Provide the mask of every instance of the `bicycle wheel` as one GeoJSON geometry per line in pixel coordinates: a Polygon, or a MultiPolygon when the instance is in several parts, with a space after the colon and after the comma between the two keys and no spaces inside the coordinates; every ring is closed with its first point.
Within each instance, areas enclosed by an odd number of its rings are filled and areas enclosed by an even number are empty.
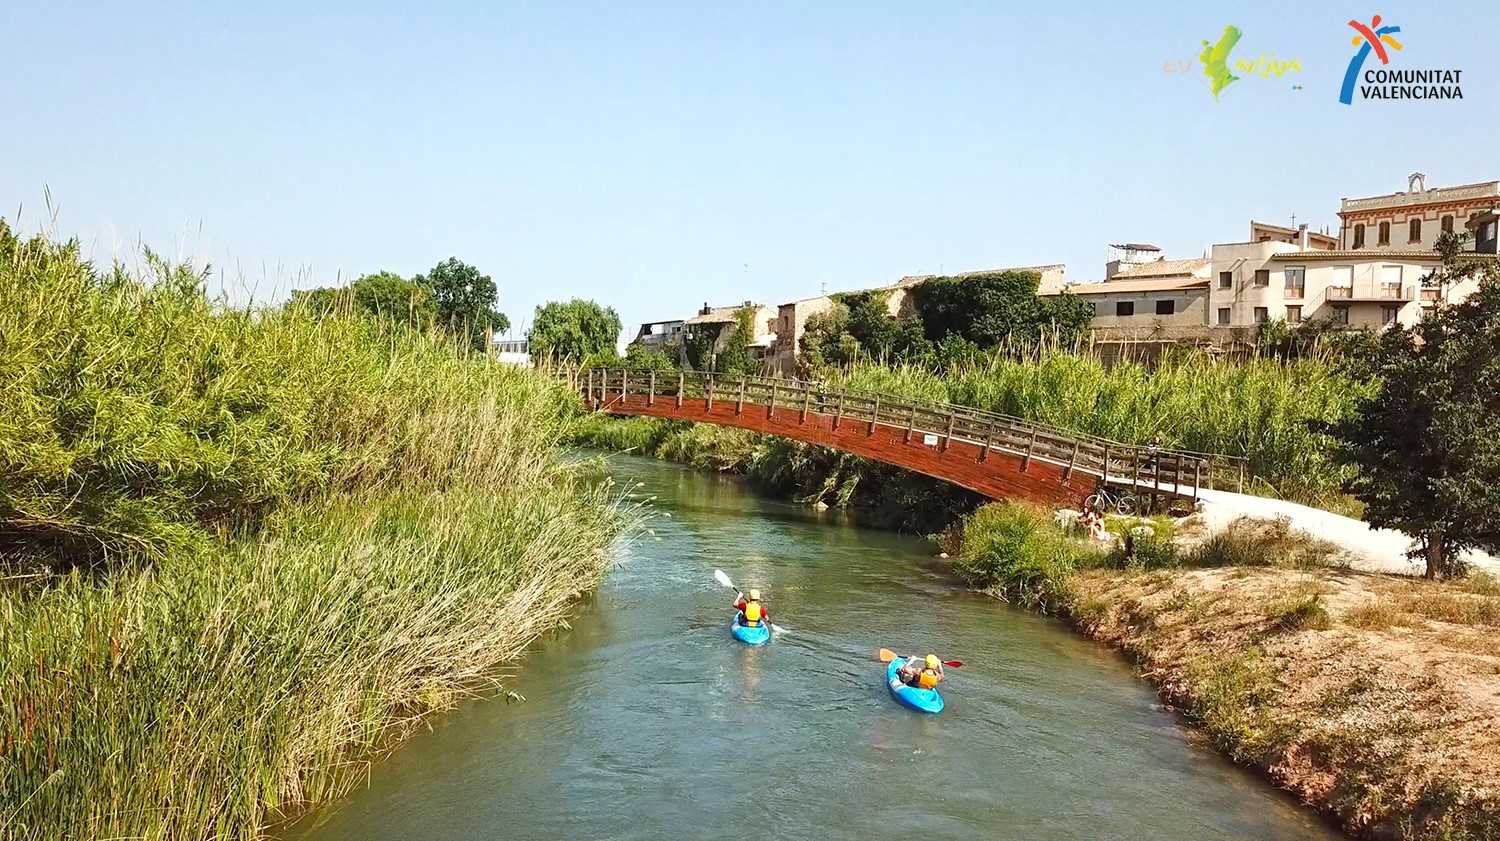
{"type": "Polygon", "coordinates": [[[1098,493],[1087,496],[1083,502],[1083,511],[1096,510],[1102,510],[1102,505],[1103,501],[1098,493]]]}
{"type": "Polygon", "coordinates": [[[1138,500],[1134,495],[1128,494],[1122,494],[1118,499],[1116,505],[1116,509],[1119,514],[1125,516],[1132,516],[1137,512],[1138,506],[1138,500]]]}

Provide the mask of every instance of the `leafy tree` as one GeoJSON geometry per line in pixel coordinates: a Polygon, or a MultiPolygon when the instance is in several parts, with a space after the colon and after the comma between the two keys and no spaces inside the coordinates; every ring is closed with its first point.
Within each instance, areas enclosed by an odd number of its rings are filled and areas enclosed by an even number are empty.
{"type": "Polygon", "coordinates": [[[621,327],[620,319],[612,308],[602,306],[594,301],[575,298],[566,302],[551,302],[537,308],[529,338],[533,359],[549,358],[579,362],[595,354],[614,354],[621,327]]]}
{"type": "Polygon", "coordinates": [[[719,373],[734,374],[749,374],[758,372],[759,364],[750,353],[750,344],[754,336],[754,320],[758,309],[752,306],[743,306],[736,311],[734,327],[724,341],[723,346],[714,356],[714,370],[719,373]]]}
{"type": "Polygon", "coordinates": [[[804,364],[811,369],[816,370],[833,366],[844,366],[853,361],[862,352],[859,342],[849,331],[850,312],[846,304],[836,301],[828,311],[815,314],[808,318],[799,345],[804,364]]]}
{"type": "Polygon", "coordinates": [[[683,345],[686,362],[690,369],[701,371],[709,370],[713,365],[714,350],[722,325],[716,324],[695,324],[686,331],[683,345]]]}
{"type": "Polygon", "coordinates": [[[309,290],[293,290],[291,299],[293,304],[304,306],[312,313],[319,317],[336,311],[340,308],[352,306],[352,296],[346,287],[319,287],[309,290]]]}
{"type": "Polygon", "coordinates": [[[1372,358],[1373,370],[1380,380],[1379,392],[1361,403],[1359,414],[1332,427],[1341,459],[1360,468],[1351,490],[1366,505],[1366,519],[1374,526],[1399,529],[1416,539],[1413,555],[1424,559],[1428,578],[1462,573],[1458,554],[1469,547],[1500,552],[1500,272],[1493,263],[1483,264],[1460,253],[1462,238],[1445,234],[1436,246],[1443,260],[1431,279],[1438,284],[1451,284],[1480,276],[1479,289],[1460,305],[1440,305],[1412,329],[1395,324],[1381,336],[1372,358]]]}
{"type": "Polygon", "coordinates": [[[1014,339],[1033,341],[1052,333],[1064,342],[1070,342],[1087,330],[1093,316],[1088,303],[1068,294],[1042,298],[1037,295],[1041,274],[1031,271],[1005,271],[964,277],[941,277],[928,280],[913,288],[914,299],[928,339],[938,343],[952,333],[984,348],[990,348],[1014,339]]]}
{"type": "Polygon", "coordinates": [[[432,268],[426,275],[420,275],[413,279],[415,283],[427,288],[432,296],[436,311],[437,322],[457,335],[467,331],[475,347],[482,348],[485,329],[490,328],[497,332],[507,331],[510,325],[507,317],[495,309],[497,298],[496,285],[489,276],[453,256],[432,268]]]}
{"type": "Polygon", "coordinates": [[[436,304],[430,291],[425,287],[391,272],[383,271],[361,276],[350,287],[355,305],[363,311],[383,316],[416,327],[423,328],[433,324],[437,313],[436,304]]]}
{"type": "Polygon", "coordinates": [[[631,344],[627,349],[623,362],[624,366],[634,369],[656,371],[675,370],[673,358],[661,350],[640,344],[631,344]]]}

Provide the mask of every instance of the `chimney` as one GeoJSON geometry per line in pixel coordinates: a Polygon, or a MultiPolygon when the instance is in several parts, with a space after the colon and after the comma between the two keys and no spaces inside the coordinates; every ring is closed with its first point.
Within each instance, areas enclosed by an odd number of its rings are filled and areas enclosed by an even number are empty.
{"type": "Polygon", "coordinates": [[[707,301],[705,301],[702,307],[699,312],[700,315],[706,315],[710,313],[711,309],[707,301]]]}
{"type": "Polygon", "coordinates": [[[1308,225],[1304,223],[1298,226],[1298,243],[1300,251],[1308,251],[1308,225]]]}

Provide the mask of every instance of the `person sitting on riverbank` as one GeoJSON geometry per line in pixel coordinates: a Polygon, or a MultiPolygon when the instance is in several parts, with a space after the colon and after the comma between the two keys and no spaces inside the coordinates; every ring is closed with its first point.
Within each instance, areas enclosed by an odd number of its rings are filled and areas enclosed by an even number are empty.
{"type": "Polygon", "coordinates": [[[743,614],[745,626],[757,627],[762,619],[769,621],[769,613],[762,602],[759,589],[751,589],[747,597],[744,592],[738,593],[733,606],[743,614]]]}
{"type": "Polygon", "coordinates": [[[1112,537],[1105,526],[1104,516],[1098,510],[1091,508],[1084,512],[1078,523],[1086,536],[1094,540],[1106,542],[1112,541],[1112,537]]]}
{"type": "Polygon", "coordinates": [[[945,678],[945,674],[942,662],[935,654],[928,654],[925,659],[912,655],[898,671],[898,676],[905,684],[923,689],[932,689],[945,678]]]}

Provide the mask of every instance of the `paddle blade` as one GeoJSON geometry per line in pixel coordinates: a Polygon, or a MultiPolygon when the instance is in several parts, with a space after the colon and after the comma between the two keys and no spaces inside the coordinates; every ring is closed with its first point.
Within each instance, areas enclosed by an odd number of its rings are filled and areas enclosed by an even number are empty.
{"type": "Polygon", "coordinates": [[[887,663],[899,658],[899,655],[889,649],[881,648],[878,653],[878,659],[882,662],[887,662],[887,663]]]}
{"type": "Polygon", "coordinates": [[[948,667],[955,667],[953,668],[961,667],[964,665],[963,661],[955,660],[947,660],[943,661],[944,665],[948,667]]]}
{"type": "Polygon", "coordinates": [[[726,573],[720,569],[715,569],[713,574],[719,584],[727,588],[734,589],[734,585],[732,581],[726,573]]]}
{"type": "Polygon", "coordinates": [[[773,632],[777,634],[788,634],[791,632],[782,626],[773,623],[769,623],[773,632]]]}

